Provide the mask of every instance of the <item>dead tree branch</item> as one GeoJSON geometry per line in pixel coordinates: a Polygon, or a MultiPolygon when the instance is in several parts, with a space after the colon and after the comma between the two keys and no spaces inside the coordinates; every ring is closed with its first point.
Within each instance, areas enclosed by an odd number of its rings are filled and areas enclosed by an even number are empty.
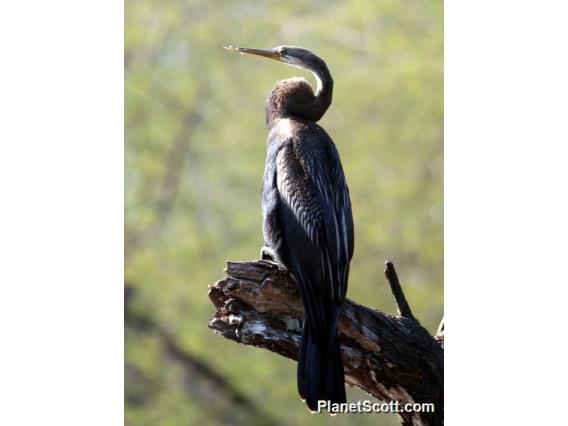
{"type": "Polygon", "coordinates": [[[385,275],[390,286],[391,290],[396,302],[400,316],[411,319],[415,319],[412,313],[409,305],[406,299],[393,264],[388,259],[385,263],[385,275]]]}
{"type": "Polygon", "coordinates": [[[444,346],[444,319],[443,317],[439,325],[435,338],[443,348],[444,346]]]}
{"type": "MultiPolygon", "coordinates": [[[[414,318],[405,300],[393,267],[387,265],[390,286],[400,288],[397,299],[401,313],[407,315],[399,317],[388,315],[347,300],[344,304],[339,325],[339,331],[347,384],[359,387],[377,398],[387,402],[394,401],[401,409],[405,404],[424,403],[434,403],[434,412],[427,413],[407,412],[399,413],[403,425],[443,425],[443,348],[414,318]]],[[[224,337],[240,343],[268,349],[288,358],[296,360],[300,339],[303,310],[296,284],[291,275],[276,263],[267,261],[251,262],[228,262],[225,278],[210,287],[209,296],[216,308],[216,313],[209,326],[224,337]]]]}

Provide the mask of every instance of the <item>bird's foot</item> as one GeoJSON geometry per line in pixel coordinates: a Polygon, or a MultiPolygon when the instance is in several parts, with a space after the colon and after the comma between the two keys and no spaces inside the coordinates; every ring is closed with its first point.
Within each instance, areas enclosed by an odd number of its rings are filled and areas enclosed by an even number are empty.
{"type": "Polygon", "coordinates": [[[266,246],[263,246],[260,251],[260,259],[264,260],[275,261],[275,258],[274,253],[272,249],[266,246]]]}

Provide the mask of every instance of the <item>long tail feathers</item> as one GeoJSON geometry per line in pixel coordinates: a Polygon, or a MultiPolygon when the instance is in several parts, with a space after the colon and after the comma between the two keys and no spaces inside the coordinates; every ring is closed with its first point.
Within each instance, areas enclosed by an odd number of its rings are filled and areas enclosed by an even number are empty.
{"type": "Polygon", "coordinates": [[[323,348],[318,347],[315,340],[311,335],[308,324],[304,323],[298,365],[298,390],[301,397],[305,400],[308,407],[311,411],[317,411],[319,400],[330,401],[333,403],[342,403],[346,402],[343,364],[342,362],[339,341],[336,330],[331,338],[332,340],[323,348]]]}

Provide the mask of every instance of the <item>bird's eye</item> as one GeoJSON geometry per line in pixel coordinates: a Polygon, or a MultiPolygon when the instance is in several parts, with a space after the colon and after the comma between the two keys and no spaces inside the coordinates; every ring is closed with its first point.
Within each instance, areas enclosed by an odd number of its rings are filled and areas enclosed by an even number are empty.
{"type": "Polygon", "coordinates": [[[287,49],[285,48],[281,48],[279,52],[280,55],[283,56],[287,55],[287,49]]]}

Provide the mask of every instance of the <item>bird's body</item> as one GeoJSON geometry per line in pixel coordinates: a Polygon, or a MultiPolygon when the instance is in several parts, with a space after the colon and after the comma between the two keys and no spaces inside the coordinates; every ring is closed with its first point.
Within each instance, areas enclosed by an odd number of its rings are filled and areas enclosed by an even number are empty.
{"type": "Polygon", "coordinates": [[[295,78],[279,81],[270,94],[266,104],[266,118],[269,131],[262,197],[264,246],[262,253],[264,258],[272,258],[286,267],[298,283],[305,312],[298,366],[298,390],[311,410],[316,410],[319,399],[340,403],[345,402],[344,374],[337,331],[338,318],[347,289],[349,265],[353,252],[354,235],[350,199],[338,152],[331,138],[317,123],[331,103],[333,81],[324,61],[303,48],[282,47],[269,51],[252,51],[246,52],[272,57],[313,72],[319,82],[316,94],[304,79],[295,78]]]}

